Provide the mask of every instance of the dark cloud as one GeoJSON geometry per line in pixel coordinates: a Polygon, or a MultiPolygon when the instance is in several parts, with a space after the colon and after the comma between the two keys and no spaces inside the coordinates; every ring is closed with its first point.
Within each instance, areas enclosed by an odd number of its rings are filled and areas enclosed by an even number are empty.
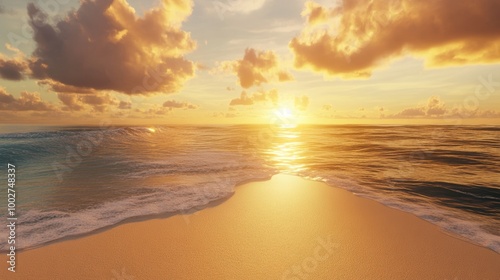
{"type": "Polygon", "coordinates": [[[367,77],[371,75],[372,70],[389,60],[410,53],[414,55],[424,57],[428,66],[438,66],[500,62],[500,0],[459,1],[451,0],[427,1],[401,0],[375,0],[371,1],[343,0],[341,7],[327,8],[310,1],[306,5],[303,15],[307,18],[308,23],[301,35],[293,39],[289,45],[295,56],[295,66],[299,68],[309,68],[322,73],[347,77],[367,77]]]}
{"type": "Polygon", "coordinates": [[[236,105],[248,106],[253,105],[257,103],[271,102],[276,105],[278,103],[279,97],[278,91],[276,89],[272,89],[272,90],[265,92],[267,91],[261,91],[251,94],[246,93],[248,92],[243,91],[240,95],[241,96],[230,101],[230,106],[238,106],[236,105]]]}
{"type": "Polygon", "coordinates": [[[223,62],[221,66],[223,70],[229,71],[237,75],[241,86],[242,87],[247,89],[253,86],[257,86],[274,81],[284,82],[294,80],[293,75],[281,67],[277,55],[271,51],[260,51],[250,48],[245,50],[244,58],[240,60],[223,62]]]}
{"type": "Polygon", "coordinates": [[[77,88],[101,90],[113,90],[129,94],[141,94],[162,92],[169,93],[178,91],[189,78],[194,76],[195,64],[182,56],[195,49],[196,45],[188,33],[181,29],[181,24],[192,12],[192,2],[188,0],[163,0],[160,7],[147,11],[143,17],[138,17],[132,7],[124,0],[109,0],[95,1],[83,0],[79,8],[54,23],[42,10],[32,3],[28,5],[29,21],[34,32],[34,38],[36,45],[30,64],[33,77],[40,79],[49,79],[63,85],[77,88]]]}
{"type": "Polygon", "coordinates": [[[91,93],[96,93],[95,89],[90,88],[76,87],[77,86],[66,85],[52,80],[47,79],[43,80],[40,80],[36,83],[40,86],[45,86],[49,88],[51,90],[58,93],[82,93],[86,94],[91,93]]]}
{"type": "Polygon", "coordinates": [[[19,98],[15,98],[15,97],[8,93],[2,88],[0,88],[0,110],[5,111],[52,111],[56,110],[55,106],[48,102],[42,101],[38,93],[22,92],[19,98]]]}
{"type": "Polygon", "coordinates": [[[0,55],[0,77],[7,80],[13,80],[15,81],[24,79],[24,73],[28,70],[28,66],[26,62],[22,60],[18,59],[6,59],[0,55]]]}

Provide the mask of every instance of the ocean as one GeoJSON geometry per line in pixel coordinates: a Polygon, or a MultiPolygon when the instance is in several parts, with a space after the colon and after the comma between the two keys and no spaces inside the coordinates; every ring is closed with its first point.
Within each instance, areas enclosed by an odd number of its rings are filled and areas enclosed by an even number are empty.
{"type": "MultiPolygon", "coordinates": [[[[236,125],[232,126],[162,126],[140,127],[68,127],[0,126],[0,160],[1,196],[0,219],[7,221],[7,163],[16,165],[16,206],[18,221],[16,241],[18,249],[34,248],[55,241],[110,227],[134,218],[148,218],[173,212],[188,213],[201,209],[210,202],[231,196],[237,185],[245,182],[268,179],[278,173],[295,175],[345,189],[358,195],[410,213],[437,225],[444,231],[500,253],[500,126],[365,126],[359,125],[276,127],[261,125],[236,125]]],[[[7,238],[0,240],[0,250],[7,250],[7,238]]],[[[8,236],[3,226],[2,236],[8,236]]]]}

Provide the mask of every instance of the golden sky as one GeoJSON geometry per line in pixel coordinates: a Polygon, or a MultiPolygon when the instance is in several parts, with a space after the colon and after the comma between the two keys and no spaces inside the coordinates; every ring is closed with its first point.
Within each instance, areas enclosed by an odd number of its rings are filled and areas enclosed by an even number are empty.
{"type": "Polygon", "coordinates": [[[457,1],[453,0],[339,0],[335,1],[263,0],[152,0],[148,1],[132,0],[35,0],[31,1],[0,1],[0,123],[56,124],[98,124],[104,121],[120,124],[182,124],[269,123],[274,118],[286,115],[301,123],[341,124],[345,123],[390,124],[500,124],[500,0],[457,1]]]}

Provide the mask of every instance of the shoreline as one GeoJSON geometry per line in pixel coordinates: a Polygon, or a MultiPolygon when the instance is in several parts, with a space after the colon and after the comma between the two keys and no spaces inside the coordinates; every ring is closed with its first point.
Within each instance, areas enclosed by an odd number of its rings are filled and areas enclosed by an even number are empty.
{"type": "MultiPolygon", "coordinates": [[[[232,197],[236,191],[237,187],[247,184],[261,182],[265,182],[271,180],[273,176],[278,175],[279,173],[266,178],[260,178],[244,180],[234,186],[234,191],[230,195],[213,200],[203,205],[186,210],[161,213],[157,214],[149,214],[127,218],[117,223],[108,225],[91,231],[73,235],[66,236],[30,247],[20,249],[16,248],[17,253],[38,249],[54,244],[67,241],[76,240],[105,232],[119,226],[127,224],[145,222],[150,220],[163,219],[178,215],[190,215],[196,212],[209,208],[216,207],[232,197]]],[[[0,254],[8,253],[10,250],[0,250],[0,254]]]]}
{"type": "MultiPolygon", "coordinates": [[[[150,220],[165,219],[178,215],[190,215],[208,208],[216,207],[231,198],[237,190],[238,187],[248,184],[271,181],[275,175],[290,176],[299,178],[307,181],[324,184],[332,188],[340,189],[350,193],[355,196],[364,199],[375,202],[385,207],[411,215],[438,228],[443,233],[449,236],[466,242],[476,246],[490,250],[500,255],[500,252],[495,251],[494,249],[480,244],[457,233],[447,230],[431,221],[425,219],[410,211],[406,211],[403,209],[385,204],[375,198],[370,197],[358,194],[344,188],[332,185],[322,181],[317,181],[309,178],[305,178],[297,175],[291,175],[283,173],[276,173],[267,178],[262,178],[250,179],[240,182],[233,187],[234,191],[228,196],[216,199],[205,204],[194,208],[182,211],[177,211],[155,214],[150,214],[139,216],[129,217],[117,223],[113,224],[84,233],[66,236],[61,238],[30,247],[15,250],[19,253],[37,249],[54,244],[83,238],[101,233],[126,224],[145,222],[150,220]]],[[[0,250],[0,254],[8,253],[8,250],[0,250]]]]}
{"type": "MultiPolygon", "coordinates": [[[[65,279],[49,277],[73,277],[72,279],[87,279],[74,277],[74,272],[92,267],[93,274],[82,274],[97,279],[110,279],[122,267],[116,267],[117,262],[139,252],[144,256],[142,270],[150,269],[148,278],[134,262],[125,261],[125,268],[138,279],[158,279],[167,272],[158,267],[165,265],[180,273],[168,272],[176,279],[194,279],[186,276],[200,272],[197,276],[222,274],[240,277],[239,270],[220,267],[214,270],[198,262],[202,266],[196,272],[185,269],[190,263],[179,263],[162,257],[160,248],[174,255],[188,255],[187,260],[200,259],[212,263],[219,258],[206,253],[202,249],[218,252],[225,256],[243,260],[234,266],[259,273],[251,263],[261,257],[255,250],[264,255],[278,255],[266,260],[279,266],[284,263],[293,264],[302,259],[315,260],[319,268],[310,273],[312,279],[328,279],[328,271],[339,269],[346,275],[357,274],[353,269],[338,267],[338,263],[345,263],[356,258],[370,259],[373,264],[387,263],[423,273],[423,268],[417,263],[409,266],[378,251],[385,251],[416,260],[426,257],[427,266],[433,266],[429,259],[447,264],[448,274],[439,277],[431,273],[427,279],[473,279],[466,276],[473,276],[477,279],[493,279],[492,275],[500,275],[500,255],[494,251],[450,234],[439,227],[410,213],[395,209],[373,200],[355,195],[346,190],[295,176],[278,174],[265,181],[244,182],[235,187],[235,191],[231,196],[213,201],[187,215],[178,212],[127,219],[115,225],[68,239],[64,238],[42,246],[18,251],[19,266],[17,272],[7,274],[5,279],[32,279],[22,277],[41,274],[43,279],[65,279]],[[52,271],[46,269],[47,257],[58,262],[58,268],[52,271]],[[377,242],[369,242],[360,250],[356,243],[369,241],[372,237],[377,242]],[[105,255],[92,260],[92,251],[105,255]],[[73,263],[83,259],[90,261],[77,266],[73,263]],[[221,231],[220,227],[228,227],[235,231],[221,231]],[[410,245],[407,241],[415,241],[420,246],[410,245]],[[323,249],[317,249],[324,244],[331,244],[323,249]],[[415,255],[408,252],[411,247],[415,255]],[[442,246],[448,249],[442,253],[442,246]],[[331,258],[337,260],[331,264],[331,258]]],[[[298,276],[291,270],[276,271],[269,268],[262,271],[278,276],[271,279],[293,279],[298,276]]],[[[387,278],[393,274],[369,266],[363,275],[377,275],[387,278]]],[[[399,272],[393,275],[403,276],[404,270],[395,269],[399,272]]],[[[419,279],[413,273],[410,279],[419,279]]]]}

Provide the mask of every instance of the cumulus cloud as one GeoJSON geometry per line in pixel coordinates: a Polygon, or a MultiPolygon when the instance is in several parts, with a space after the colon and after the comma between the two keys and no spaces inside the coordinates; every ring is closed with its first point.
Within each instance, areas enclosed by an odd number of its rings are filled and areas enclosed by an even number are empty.
{"type": "Polygon", "coordinates": [[[251,96],[249,95],[244,91],[243,91],[240,96],[239,98],[232,99],[230,103],[231,106],[243,105],[246,106],[252,105],[255,103],[251,96]]]}
{"type": "Polygon", "coordinates": [[[97,1],[83,0],[79,8],[58,20],[52,19],[33,3],[28,5],[29,22],[34,32],[33,38],[36,44],[29,66],[34,78],[41,79],[49,79],[62,85],[79,88],[101,90],[112,90],[128,94],[169,93],[178,91],[189,78],[193,77],[196,65],[182,56],[195,49],[196,45],[188,32],[181,30],[181,24],[192,12],[192,0],[162,0],[160,7],[149,10],[141,17],[137,16],[134,9],[124,0],[107,0],[97,1]]]}
{"type": "MultiPolygon", "coordinates": [[[[397,118],[401,119],[422,118],[500,118],[500,112],[493,110],[481,110],[477,107],[459,106],[450,107],[441,101],[439,97],[433,96],[426,101],[428,102],[424,105],[416,106],[404,109],[398,113],[386,116],[381,114],[381,117],[385,118],[397,118]]],[[[378,111],[384,112],[383,107],[378,111]]]]}
{"type": "Polygon", "coordinates": [[[248,94],[248,93],[244,91],[239,95],[241,96],[230,101],[230,106],[238,106],[236,105],[248,106],[253,105],[257,103],[271,102],[275,105],[278,103],[279,97],[278,91],[275,89],[273,89],[269,91],[260,91],[252,94],[248,94]]]}
{"type": "Polygon", "coordinates": [[[56,110],[55,106],[50,103],[41,100],[39,93],[31,93],[25,91],[21,93],[19,98],[16,98],[10,94],[6,92],[4,88],[0,88],[0,110],[5,111],[49,111],[56,110]]]}
{"type": "Polygon", "coordinates": [[[302,111],[306,111],[309,105],[310,101],[308,96],[303,96],[299,97],[295,97],[294,101],[294,105],[296,109],[302,111]]]}
{"type": "Polygon", "coordinates": [[[197,109],[200,107],[196,105],[190,103],[177,101],[173,100],[170,100],[163,103],[163,107],[170,109],[168,110],[179,109],[197,109]]]}
{"type": "Polygon", "coordinates": [[[253,86],[258,86],[267,83],[275,81],[283,82],[290,81],[294,79],[291,73],[281,67],[278,56],[273,51],[259,51],[248,47],[245,51],[243,59],[234,61],[228,61],[221,63],[222,69],[233,73],[237,75],[240,83],[241,87],[247,89],[253,86]]]}
{"type": "Polygon", "coordinates": [[[425,117],[442,116],[447,113],[447,109],[445,108],[445,104],[441,101],[439,97],[433,96],[428,99],[428,100],[426,105],[413,107],[404,109],[400,112],[392,116],[398,118],[404,118],[425,117]]]}
{"type": "Polygon", "coordinates": [[[375,0],[371,1],[343,0],[341,6],[327,8],[311,1],[307,2],[303,15],[308,22],[300,36],[293,38],[289,45],[295,56],[295,67],[300,68],[309,68],[327,75],[349,77],[369,77],[373,69],[391,59],[407,54],[411,54],[423,57],[428,66],[439,66],[500,62],[500,2],[495,0],[459,1],[451,0],[429,1],[399,0],[375,0]]]}
{"type": "Polygon", "coordinates": [[[25,61],[18,59],[8,59],[4,57],[4,56],[0,54],[0,76],[2,79],[18,81],[24,79],[24,74],[27,70],[28,69],[28,65],[25,61]]]}
{"type": "Polygon", "coordinates": [[[407,108],[400,112],[394,115],[395,118],[408,118],[417,117],[426,116],[425,109],[424,107],[420,107],[416,108],[407,108]]]}
{"type": "Polygon", "coordinates": [[[74,111],[81,111],[90,109],[96,112],[104,112],[111,106],[119,106],[119,102],[116,98],[109,94],[86,94],[64,93],[58,93],[57,96],[64,106],[63,110],[74,111]]]}

